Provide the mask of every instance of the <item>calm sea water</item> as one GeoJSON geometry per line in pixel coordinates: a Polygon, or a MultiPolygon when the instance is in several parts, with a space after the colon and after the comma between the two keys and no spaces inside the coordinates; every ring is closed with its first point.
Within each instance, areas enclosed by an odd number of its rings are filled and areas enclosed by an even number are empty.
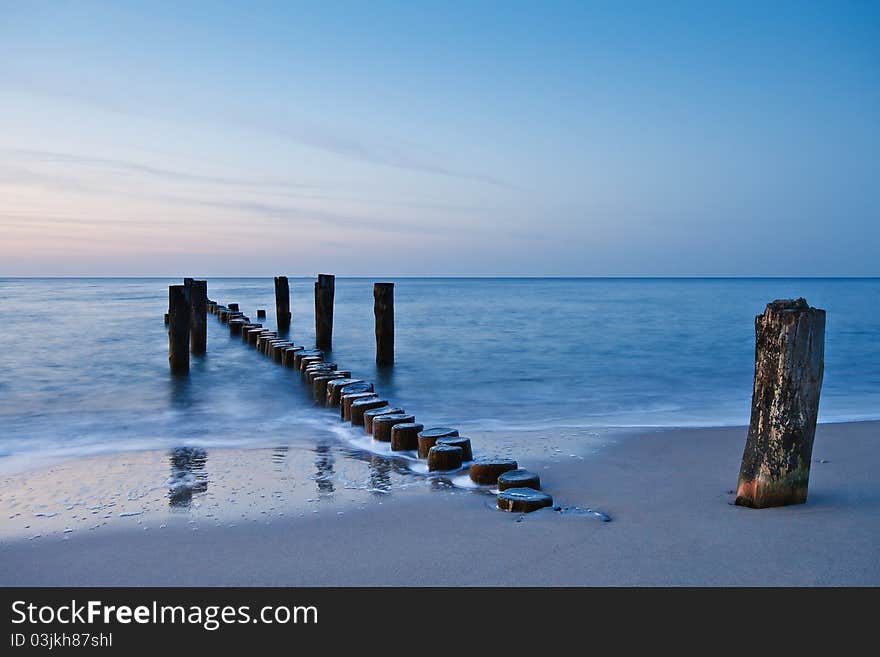
{"type": "MultiPolygon", "coordinates": [[[[827,309],[826,371],[820,411],[821,421],[880,419],[880,279],[403,279],[396,281],[396,365],[390,373],[375,371],[371,279],[337,279],[333,360],[374,383],[385,397],[404,406],[426,424],[450,424],[468,431],[510,435],[613,427],[747,424],[753,371],[753,317],[773,298],[803,296],[813,305],[827,309]]],[[[0,463],[27,464],[30,456],[71,455],[178,446],[248,446],[312,440],[328,431],[328,415],[314,408],[296,376],[258,356],[209,315],[208,355],[193,360],[190,377],[176,381],[168,373],[166,332],[162,318],[167,306],[168,279],[0,279],[0,298],[9,320],[0,335],[3,366],[0,370],[0,463]]],[[[256,308],[267,308],[266,327],[275,328],[272,279],[209,279],[209,298],[237,303],[254,321],[256,308]]],[[[312,279],[291,279],[294,341],[312,346],[314,338],[312,279]]]]}

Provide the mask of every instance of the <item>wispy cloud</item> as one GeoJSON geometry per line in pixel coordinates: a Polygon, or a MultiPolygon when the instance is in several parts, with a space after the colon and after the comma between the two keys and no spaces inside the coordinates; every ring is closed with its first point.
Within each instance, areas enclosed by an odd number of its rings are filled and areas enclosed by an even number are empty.
{"type": "Polygon", "coordinates": [[[25,149],[5,149],[1,152],[32,162],[69,164],[115,171],[123,173],[144,175],[179,182],[188,182],[218,185],[248,187],[316,189],[320,186],[284,181],[226,177],[201,174],[161,168],[130,161],[85,155],[25,149]]]}
{"type": "Polygon", "coordinates": [[[163,197],[164,200],[183,205],[205,207],[252,214],[271,220],[290,220],[312,222],[341,228],[371,230],[386,232],[416,233],[434,235],[441,235],[449,232],[435,226],[423,226],[409,222],[401,222],[371,217],[284,205],[266,203],[247,200],[224,200],[163,197]]]}
{"type": "MultiPolygon", "coordinates": [[[[178,196],[162,193],[113,189],[84,184],[73,178],[21,169],[0,166],[0,184],[23,184],[66,193],[74,192],[102,196],[112,196],[142,200],[174,206],[213,209],[251,215],[267,221],[302,222],[339,228],[399,234],[417,234],[433,236],[499,234],[517,239],[532,240],[547,240],[548,236],[538,232],[511,229],[502,221],[491,221],[485,216],[470,219],[464,224],[450,223],[425,225],[409,221],[396,221],[369,215],[332,211],[286,204],[269,203],[248,199],[218,199],[214,196],[208,197],[178,196]]],[[[20,212],[14,221],[23,222],[38,220],[59,224],[95,223],[114,224],[129,223],[116,218],[91,217],[87,220],[74,217],[51,217],[35,211],[28,214],[20,212]]],[[[154,218],[145,223],[149,225],[180,224],[180,219],[162,221],[154,218]]],[[[0,216],[0,223],[10,224],[13,218],[8,207],[0,216]]],[[[187,217],[187,223],[200,223],[199,218],[187,217]]],[[[215,223],[214,217],[205,217],[202,221],[215,223]]],[[[144,223],[139,220],[130,223],[144,223]]]]}
{"type": "Polygon", "coordinates": [[[88,185],[83,185],[80,181],[68,176],[44,173],[17,166],[13,167],[0,164],[0,185],[25,185],[57,190],[67,192],[85,192],[92,191],[88,185]]]}
{"type": "MultiPolygon", "coordinates": [[[[244,199],[219,199],[212,197],[177,196],[158,192],[142,192],[103,188],[84,184],[73,178],[16,168],[0,167],[0,184],[22,184],[65,193],[74,192],[105,196],[110,195],[182,207],[211,209],[251,215],[269,221],[304,222],[340,228],[402,233],[440,235],[448,232],[436,226],[424,226],[411,222],[393,221],[375,217],[316,209],[286,204],[276,204],[244,199]]],[[[13,221],[26,223],[38,220],[59,224],[96,223],[116,224],[129,223],[116,218],[109,219],[48,216],[35,212],[28,213],[18,212],[7,208],[0,215],[0,224],[9,224],[13,221]]],[[[152,218],[148,223],[155,226],[164,222],[152,218]]],[[[181,220],[175,219],[167,223],[179,224],[181,220]]],[[[191,223],[196,220],[191,217],[186,220],[191,223]]]]}
{"type": "Polygon", "coordinates": [[[362,162],[417,172],[444,176],[512,189],[512,185],[495,177],[477,172],[458,170],[424,160],[401,148],[387,144],[369,144],[363,141],[329,133],[313,126],[306,130],[278,129],[279,134],[300,144],[362,162]]]}
{"type": "Polygon", "coordinates": [[[244,200],[200,200],[188,198],[167,198],[172,202],[250,213],[272,220],[292,220],[314,222],[342,228],[369,230],[393,233],[402,233],[444,236],[456,235],[461,236],[481,234],[496,235],[502,234],[508,237],[524,240],[548,240],[553,238],[541,232],[512,230],[502,225],[488,225],[484,222],[467,224],[463,226],[445,225],[422,225],[406,222],[381,219],[374,217],[331,212],[320,210],[244,200]]]}
{"type": "MultiPolygon", "coordinates": [[[[510,183],[493,176],[477,171],[459,169],[413,154],[413,147],[404,148],[386,141],[382,143],[370,143],[360,138],[352,137],[316,124],[296,127],[284,126],[273,126],[269,123],[256,124],[251,117],[242,116],[232,121],[224,121],[224,125],[234,123],[238,127],[246,126],[249,131],[282,137],[298,144],[352,160],[387,167],[469,181],[514,190],[518,188],[510,183]]],[[[107,112],[141,118],[169,121],[173,119],[161,111],[140,107],[136,109],[130,106],[111,102],[104,98],[98,99],[71,92],[66,93],[38,88],[28,81],[16,80],[18,91],[30,95],[61,99],[107,112]]]]}
{"type": "MultiPolygon", "coordinates": [[[[43,164],[64,164],[78,167],[107,169],[118,173],[150,176],[173,182],[191,182],[216,185],[223,187],[259,188],[264,194],[281,197],[294,197],[301,200],[311,200],[354,203],[367,205],[452,211],[457,212],[487,212],[486,208],[473,205],[461,205],[428,201],[389,200],[320,192],[329,187],[289,182],[212,176],[155,167],[135,162],[89,155],[24,149],[0,149],[0,155],[32,165],[43,164]]],[[[14,168],[0,165],[0,183],[46,183],[53,182],[56,187],[65,186],[69,189],[87,191],[87,186],[68,177],[39,173],[20,167],[14,168]]]]}

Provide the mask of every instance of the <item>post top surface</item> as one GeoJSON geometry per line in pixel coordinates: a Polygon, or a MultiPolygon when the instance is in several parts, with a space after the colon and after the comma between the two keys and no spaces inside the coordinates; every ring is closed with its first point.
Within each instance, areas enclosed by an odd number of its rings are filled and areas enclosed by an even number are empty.
{"type": "Polygon", "coordinates": [[[768,303],[768,308],[779,311],[793,311],[810,309],[810,307],[806,300],[803,297],[795,299],[778,299],[768,303]]]}
{"type": "Polygon", "coordinates": [[[786,315],[791,315],[799,313],[819,313],[824,314],[824,310],[813,307],[809,305],[805,298],[801,297],[796,299],[777,299],[768,303],[764,311],[764,315],[776,313],[780,313],[786,315]]]}

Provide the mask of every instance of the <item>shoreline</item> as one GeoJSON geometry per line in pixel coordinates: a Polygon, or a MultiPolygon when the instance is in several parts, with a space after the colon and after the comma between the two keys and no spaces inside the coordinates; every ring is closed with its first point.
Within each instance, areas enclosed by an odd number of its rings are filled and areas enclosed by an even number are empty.
{"type": "MultiPolygon", "coordinates": [[[[382,457],[335,458],[336,476],[345,472],[343,485],[322,500],[312,495],[321,478],[305,478],[301,494],[285,493],[285,511],[266,520],[258,503],[253,507],[256,518],[231,523],[192,509],[175,513],[165,527],[146,530],[131,516],[97,532],[74,532],[49,541],[7,536],[0,544],[1,585],[501,585],[880,585],[880,565],[874,556],[880,525],[880,487],[874,477],[880,465],[880,421],[818,425],[809,499],[806,505],[756,511],[730,505],[746,434],[743,428],[671,429],[629,432],[594,449],[592,455],[523,463],[538,472],[557,505],[598,509],[613,518],[607,524],[587,515],[546,510],[523,516],[496,511],[493,496],[436,484],[397,470],[382,457]],[[362,476],[373,476],[380,470],[389,486],[385,492],[347,486],[362,476]],[[189,522],[198,517],[196,531],[189,522]]],[[[264,473],[253,457],[262,450],[230,450],[228,462],[216,451],[212,454],[221,477],[214,486],[218,500],[230,491],[260,499],[256,482],[264,473]],[[241,475],[250,471],[250,483],[241,475]]],[[[301,455],[286,455],[293,477],[303,477],[301,455]]],[[[154,489],[151,500],[168,496],[154,489]]]]}
{"type": "MultiPolygon", "coordinates": [[[[180,447],[204,449],[213,452],[255,452],[276,448],[282,441],[261,439],[255,442],[236,445],[191,441],[178,445],[171,444],[154,447],[140,445],[125,449],[100,447],[82,452],[66,454],[59,452],[36,457],[32,454],[20,454],[0,455],[0,480],[46,470],[69,463],[85,462],[93,459],[112,458],[150,454],[166,454],[173,449],[180,447]],[[28,462],[20,466],[6,467],[4,461],[12,462],[26,458],[28,462]]],[[[599,448],[612,444],[621,438],[649,434],[684,431],[742,430],[747,432],[748,426],[742,423],[716,424],[696,424],[670,425],[548,425],[552,430],[565,429],[570,430],[579,437],[566,443],[566,447],[593,454],[599,448]],[[585,435],[587,439],[584,445],[577,444],[585,435]]],[[[518,429],[493,429],[482,431],[462,431],[462,435],[466,435],[475,441],[502,433],[508,433],[518,438],[532,434],[551,439],[546,436],[547,427],[540,426],[518,429]]],[[[818,423],[816,427],[873,424],[880,426],[880,417],[867,416],[863,418],[836,420],[818,423]]],[[[347,424],[337,425],[327,424],[326,428],[331,431],[350,428],[347,424]]],[[[343,443],[354,446],[361,442],[342,439],[343,443]]],[[[374,454],[383,455],[387,451],[377,450],[374,454]]]]}

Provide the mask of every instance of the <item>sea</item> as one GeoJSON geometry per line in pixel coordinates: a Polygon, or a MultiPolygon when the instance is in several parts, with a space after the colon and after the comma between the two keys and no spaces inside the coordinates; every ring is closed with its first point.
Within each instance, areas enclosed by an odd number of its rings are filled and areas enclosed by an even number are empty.
{"type": "MultiPolygon", "coordinates": [[[[733,426],[748,423],[754,364],[754,319],[772,299],[800,297],[827,311],[824,382],[820,406],[820,423],[880,419],[880,279],[480,278],[416,278],[380,279],[395,282],[395,366],[376,368],[372,278],[337,278],[335,292],[333,347],[326,357],[359,378],[373,382],[382,397],[412,413],[427,426],[454,426],[464,435],[502,436],[511,441],[631,428],[733,426]]],[[[0,332],[0,471],[12,472],[30,467],[41,459],[63,459],[136,450],[276,446],[280,444],[313,444],[338,434],[340,420],[311,399],[298,375],[260,356],[209,314],[207,354],[192,358],[190,375],[178,378],[169,373],[167,329],[162,319],[168,304],[168,286],[182,280],[159,278],[2,278],[0,300],[9,320],[0,332]]],[[[223,304],[236,302],[250,319],[276,329],[272,278],[210,278],[207,296],[223,304]],[[257,321],[256,309],[265,309],[268,317],[257,321]]],[[[313,278],[291,278],[292,341],[312,348],[315,336],[313,278]]]]}

